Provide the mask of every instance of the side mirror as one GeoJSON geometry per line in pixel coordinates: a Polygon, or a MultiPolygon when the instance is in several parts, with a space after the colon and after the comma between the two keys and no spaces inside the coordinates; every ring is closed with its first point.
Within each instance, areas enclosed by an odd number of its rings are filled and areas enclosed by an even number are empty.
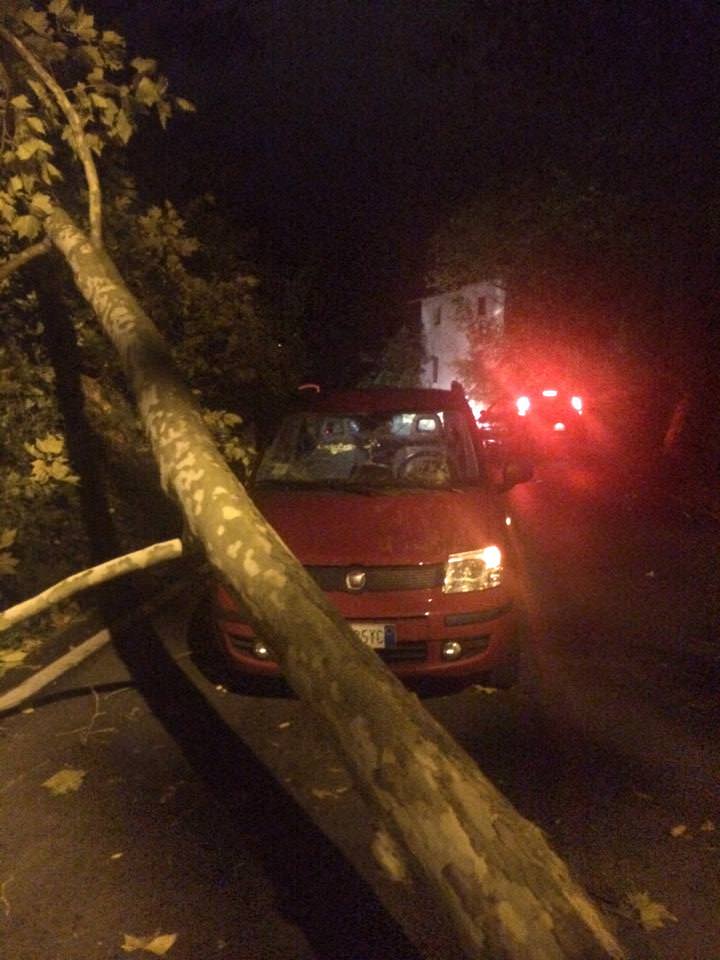
{"type": "Polygon", "coordinates": [[[503,465],[502,475],[501,490],[506,491],[518,484],[529,481],[534,476],[534,468],[532,463],[527,459],[517,457],[506,461],[503,465]]]}

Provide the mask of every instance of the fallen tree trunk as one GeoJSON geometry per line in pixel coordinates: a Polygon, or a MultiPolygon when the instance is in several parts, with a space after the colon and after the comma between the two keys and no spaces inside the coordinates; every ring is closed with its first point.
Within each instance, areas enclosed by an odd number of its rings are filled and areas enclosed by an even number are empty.
{"type": "Polygon", "coordinates": [[[599,960],[624,954],[592,904],[535,826],[522,818],[468,757],[369,649],[365,648],[253,504],[217,450],[190,392],[175,370],[162,337],[124,285],[110,260],[90,242],[63,211],[56,210],[46,221],[47,234],[72,267],[76,283],[118,351],[135,396],[160,469],[163,487],[178,498],[192,534],[201,542],[212,565],[243,600],[255,628],[274,651],[292,688],[316,712],[341,748],[357,784],[383,826],[376,849],[382,865],[399,881],[417,875],[429,882],[457,941],[457,956],[498,960],[599,960]]]}

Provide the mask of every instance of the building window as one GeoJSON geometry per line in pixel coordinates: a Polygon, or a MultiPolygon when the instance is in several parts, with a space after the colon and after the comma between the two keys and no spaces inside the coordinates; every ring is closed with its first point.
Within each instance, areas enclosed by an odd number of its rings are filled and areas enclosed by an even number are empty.
{"type": "Polygon", "coordinates": [[[434,308],[432,317],[432,321],[434,326],[439,326],[441,322],[442,314],[442,307],[443,306],[439,305],[434,308]]]}
{"type": "Polygon", "coordinates": [[[432,368],[432,382],[437,384],[439,377],[439,360],[437,356],[433,355],[431,358],[432,368]]]}
{"type": "Polygon", "coordinates": [[[477,300],[477,317],[480,322],[484,321],[487,315],[487,300],[486,296],[480,296],[477,300]]]}

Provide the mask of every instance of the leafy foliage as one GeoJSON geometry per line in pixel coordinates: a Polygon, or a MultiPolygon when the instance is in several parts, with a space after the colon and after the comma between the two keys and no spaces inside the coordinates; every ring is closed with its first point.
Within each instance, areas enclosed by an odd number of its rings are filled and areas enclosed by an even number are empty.
{"type": "Polygon", "coordinates": [[[37,323],[33,319],[33,297],[2,301],[0,316],[5,334],[5,342],[0,347],[0,420],[3,438],[0,448],[0,589],[7,599],[18,598],[52,576],[73,570],[72,556],[83,556],[85,539],[80,525],[75,475],[67,462],[62,426],[53,393],[54,375],[38,337],[37,323]]]}
{"type": "MultiPolygon", "coordinates": [[[[7,257],[42,237],[44,219],[57,204],[82,214],[86,191],[92,192],[86,152],[102,167],[105,214],[105,245],[139,300],[173,344],[177,363],[192,384],[227,459],[249,466],[255,451],[252,416],[273,403],[297,377],[298,339],[268,300],[244,239],[224,222],[211,197],[193,202],[183,214],[171,204],[143,206],[133,181],[122,171],[121,153],[143,118],[153,114],[164,126],[175,111],[194,111],[191,101],[172,96],[155,60],[139,56],[129,60],[123,37],[97,26],[94,16],[69,0],[54,0],[41,6],[24,0],[10,0],[0,16],[0,44],[4,45],[0,74],[0,253],[7,257]]],[[[4,282],[0,316],[4,335],[0,355],[0,425],[2,432],[0,490],[0,587],[3,603],[25,596],[87,563],[87,544],[79,508],[83,482],[67,456],[63,422],[55,399],[55,374],[44,341],[44,319],[30,277],[21,273],[4,282]]],[[[118,363],[84,301],[57,274],[57,300],[72,319],[80,349],[80,376],[90,420],[103,436],[98,449],[116,517],[124,527],[128,549],[137,546],[134,536],[147,537],[148,499],[157,487],[156,467],[129,406],[118,363]]]]}
{"type": "Polygon", "coordinates": [[[7,5],[1,21],[4,46],[17,52],[19,42],[38,66],[34,67],[23,56],[4,57],[0,80],[0,122],[2,126],[2,165],[8,175],[0,192],[0,234],[7,239],[33,240],[41,233],[43,217],[67,194],[67,187],[76,187],[77,162],[86,146],[96,158],[127,144],[142,117],[154,113],[164,127],[175,110],[184,111],[195,109],[187,99],[169,96],[167,82],[152,59],[137,57],[128,62],[124,39],[114,31],[97,28],[94,16],[67,0],[51,0],[42,11],[25,0],[15,0],[7,5]],[[53,95],[47,86],[54,80],[58,93],[53,95]]]}
{"type": "Polygon", "coordinates": [[[387,342],[381,352],[378,367],[361,381],[361,386],[374,385],[383,386],[416,387],[419,383],[423,364],[427,358],[423,340],[422,331],[408,324],[403,324],[387,342]]]}

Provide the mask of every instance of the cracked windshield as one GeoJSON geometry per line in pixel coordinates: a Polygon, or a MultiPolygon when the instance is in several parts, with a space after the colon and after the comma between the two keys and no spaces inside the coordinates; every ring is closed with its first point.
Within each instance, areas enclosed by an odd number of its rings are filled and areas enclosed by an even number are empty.
{"type": "Polygon", "coordinates": [[[342,485],[417,487],[441,488],[476,481],[481,474],[467,420],[456,411],[394,411],[377,414],[356,414],[351,412],[333,415],[313,413],[294,414],[285,420],[274,442],[261,461],[256,478],[257,484],[342,485]]]}

